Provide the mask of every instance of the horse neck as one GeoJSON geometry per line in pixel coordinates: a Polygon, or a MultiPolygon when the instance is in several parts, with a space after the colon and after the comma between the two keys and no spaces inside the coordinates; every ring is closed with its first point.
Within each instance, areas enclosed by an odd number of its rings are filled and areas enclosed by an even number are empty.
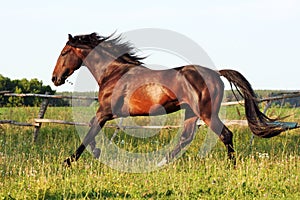
{"type": "Polygon", "coordinates": [[[106,81],[114,79],[115,80],[120,78],[127,72],[132,68],[137,66],[138,65],[123,63],[119,61],[115,58],[111,56],[107,55],[100,54],[96,51],[91,51],[88,55],[84,61],[85,66],[86,66],[94,77],[97,82],[99,86],[103,85],[106,81]]]}

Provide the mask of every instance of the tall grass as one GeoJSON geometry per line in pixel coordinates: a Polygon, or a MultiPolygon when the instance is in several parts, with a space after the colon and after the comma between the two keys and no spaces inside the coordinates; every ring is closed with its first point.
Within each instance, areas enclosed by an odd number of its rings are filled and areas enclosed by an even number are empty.
{"type": "MultiPolygon", "coordinates": [[[[182,157],[158,170],[146,173],[128,173],[112,169],[95,159],[87,152],[70,168],[65,168],[61,162],[72,153],[80,143],[80,139],[74,126],[51,124],[43,124],[37,142],[33,145],[32,140],[33,128],[1,125],[0,130],[0,199],[7,199],[300,199],[300,193],[300,143],[299,130],[289,131],[270,139],[261,139],[256,137],[251,147],[249,143],[251,134],[248,128],[236,126],[229,127],[234,133],[234,142],[237,155],[237,166],[233,169],[226,157],[226,150],[222,143],[218,142],[207,156],[199,158],[199,149],[207,134],[207,127],[203,126],[198,131],[194,140],[182,157]]],[[[118,133],[114,141],[120,148],[135,152],[151,151],[170,141],[176,135],[176,130],[168,130],[147,139],[135,138],[127,135],[123,132],[118,133]],[[152,141],[160,141],[158,144],[152,141]]],[[[0,108],[0,119],[13,119],[19,121],[29,121],[37,116],[39,108],[0,108]]],[[[71,108],[49,108],[46,118],[72,120],[71,108]]],[[[287,119],[287,121],[300,121],[300,113],[298,109],[281,109],[275,108],[270,110],[268,114],[275,116],[279,114],[286,115],[294,114],[287,119]]],[[[226,110],[226,116],[236,119],[244,117],[238,115],[234,106],[226,110]]],[[[113,130],[107,128],[105,133],[109,137],[113,134],[113,130]]]]}

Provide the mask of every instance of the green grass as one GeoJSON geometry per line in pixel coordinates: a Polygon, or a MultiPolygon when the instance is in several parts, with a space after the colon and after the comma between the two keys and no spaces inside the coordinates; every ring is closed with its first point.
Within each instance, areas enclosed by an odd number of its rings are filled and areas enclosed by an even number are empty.
{"type": "MultiPolygon", "coordinates": [[[[237,155],[237,165],[234,169],[227,160],[225,147],[219,141],[206,157],[199,157],[199,150],[207,133],[207,127],[201,127],[198,131],[195,139],[183,156],[161,169],[146,173],[128,173],[112,169],[95,159],[87,152],[70,168],[65,168],[61,162],[72,153],[81,142],[74,126],[52,124],[43,124],[37,142],[33,145],[32,140],[33,127],[21,127],[6,125],[0,125],[0,199],[300,199],[300,141],[299,130],[289,131],[270,139],[255,138],[253,145],[249,147],[249,141],[252,133],[245,127],[231,126],[230,128],[234,133],[234,142],[237,155]]],[[[163,146],[173,139],[176,134],[176,130],[166,130],[161,133],[147,139],[136,138],[127,135],[123,132],[119,133],[114,141],[119,148],[134,152],[145,152],[154,150],[163,146]]],[[[0,119],[10,119],[31,122],[37,115],[39,108],[0,108],[0,119]]],[[[55,119],[72,120],[71,108],[53,108],[49,107],[45,117],[55,119]]],[[[271,108],[267,113],[272,116],[295,114],[284,120],[300,122],[300,114],[299,109],[287,109],[271,108]]],[[[240,117],[236,111],[237,107],[227,107],[226,112],[226,118],[235,119],[244,118],[242,107],[238,107],[240,111],[240,117]]],[[[105,134],[109,137],[113,134],[113,129],[106,129],[105,134]]],[[[166,120],[171,123],[176,119],[174,115],[166,120]]],[[[138,118],[134,123],[141,124],[144,119],[138,118]]]]}

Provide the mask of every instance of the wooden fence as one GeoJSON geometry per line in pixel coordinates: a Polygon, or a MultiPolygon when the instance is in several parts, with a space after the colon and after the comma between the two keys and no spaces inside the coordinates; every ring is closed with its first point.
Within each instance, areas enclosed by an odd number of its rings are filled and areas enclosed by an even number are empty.
{"type": "MultiPolygon", "coordinates": [[[[36,97],[45,98],[41,104],[40,109],[38,115],[36,119],[34,119],[34,123],[19,122],[12,120],[0,120],[0,124],[8,124],[20,126],[33,126],[34,128],[33,140],[36,141],[39,131],[43,123],[55,123],[68,125],[89,126],[89,123],[81,122],[77,122],[52,119],[44,119],[45,114],[49,103],[49,99],[70,99],[93,100],[97,100],[97,97],[79,96],[52,95],[46,94],[23,94],[9,93],[6,91],[0,91],[0,94],[5,96],[22,97],[36,97]]],[[[256,101],[261,102],[267,102],[267,106],[266,104],[264,111],[265,113],[271,104],[272,101],[290,98],[300,97],[300,92],[294,92],[292,93],[288,93],[277,96],[259,99],[256,101]]],[[[168,128],[166,129],[174,128],[178,128],[181,126],[122,126],[122,122],[118,125],[108,125],[104,126],[107,127],[124,130],[125,129],[136,129],[140,128],[147,129],[157,129],[168,128]]],[[[226,120],[224,123],[227,125],[236,125],[247,126],[247,120],[226,120]]],[[[236,101],[232,102],[223,102],[221,106],[230,106],[244,103],[244,101],[236,101]]],[[[203,125],[204,123],[199,120],[197,125],[203,125]]]]}

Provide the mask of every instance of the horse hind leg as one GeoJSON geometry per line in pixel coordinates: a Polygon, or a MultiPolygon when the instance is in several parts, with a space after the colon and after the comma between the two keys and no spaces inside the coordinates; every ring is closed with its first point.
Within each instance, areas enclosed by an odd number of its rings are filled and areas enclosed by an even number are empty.
{"type": "Polygon", "coordinates": [[[93,141],[89,143],[91,144],[89,144],[91,148],[91,150],[93,154],[94,158],[98,159],[100,157],[101,151],[99,148],[96,148],[96,142],[95,138],[91,140],[93,141]]]}
{"type": "MultiPolygon", "coordinates": [[[[96,148],[96,142],[95,138],[93,138],[89,145],[91,148],[91,150],[93,154],[94,158],[99,158],[101,153],[101,150],[98,148],[96,148]]],[[[90,121],[91,126],[95,123],[95,119],[96,121],[97,119],[95,115],[90,121]]]]}
{"type": "Polygon", "coordinates": [[[218,116],[215,116],[210,119],[202,119],[210,128],[213,131],[217,134],[219,138],[223,143],[226,146],[227,150],[228,158],[233,162],[234,166],[236,163],[234,155],[235,153],[233,145],[233,134],[223,123],[219,118],[218,116]]]}
{"type": "Polygon", "coordinates": [[[183,149],[193,141],[195,135],[196,129],[196,124],[198,117],[194,117],[187,119],[185,119],[184,124],[184,129],[180,137],[179,143],[175,146],[175,147],[170,153],[168,157],[168,159],[169,161],[175,159],[183,149]]]}
{"type": "Polygon", "coordinates": [[[233,135],[231,131],[226,127],[220,119],[218,115],[219,113],[222,100],[224,91],[224,84],[220,81],[222,80],[217,81],[217,78],[212,86],[212,84],[208,84],[208,86],[205,91],[204,89],[202,92],[201,100],[199,103],[199,108],[201,109],[198,114],[199,114],[200,119],[201,119],[207,124],[210,129],[218,135],[219,139],[223,142],[227,149],[229,159],[233,161],[234,165],[235,163],[233,143],[233,135]]]}
{"type": "Polygon", "coordinates": [[[185,111],[185,116],[184,127],[182,132],[178,143],[174,148],[168,155],[167,157],[163,159],[159,164],[158,162],[158,166],[162,166],[167,163],[168,163],[173,160],[180,155],[180,153],[185,147],[191,143],[194,138],[196,129],[196,123],[198,119],[198,117],[192,112],[190,108],[187,108],[185,111]]]}
{"type": "MultiPolygon", "coordinates": [[[[236,162],[234,155],[235,153],[233,145],[233,134],[223,123],[217,115],[215,115],[209,118],[204,117],[208,115],[202,114],[200,116],[203,121],[208,125],[210,129],[216,133],[221,141],[223,142],[227,149],[228,158],[232,161],[235,166],[236,162]]],[[[198,119],[198,116],[194,115],[189,115],[191,116],[186,116],[184,124],[184,129],[181,135],[179,143],[169,155],[168,160],[169,161],[175,158],[180,153],[182,149],[191,143],[194,138],[195,134],[196,127],[196,123],[198,119]]],[[[189,112],[191,114],[192,112],[193,111],[189,112]]]]}

